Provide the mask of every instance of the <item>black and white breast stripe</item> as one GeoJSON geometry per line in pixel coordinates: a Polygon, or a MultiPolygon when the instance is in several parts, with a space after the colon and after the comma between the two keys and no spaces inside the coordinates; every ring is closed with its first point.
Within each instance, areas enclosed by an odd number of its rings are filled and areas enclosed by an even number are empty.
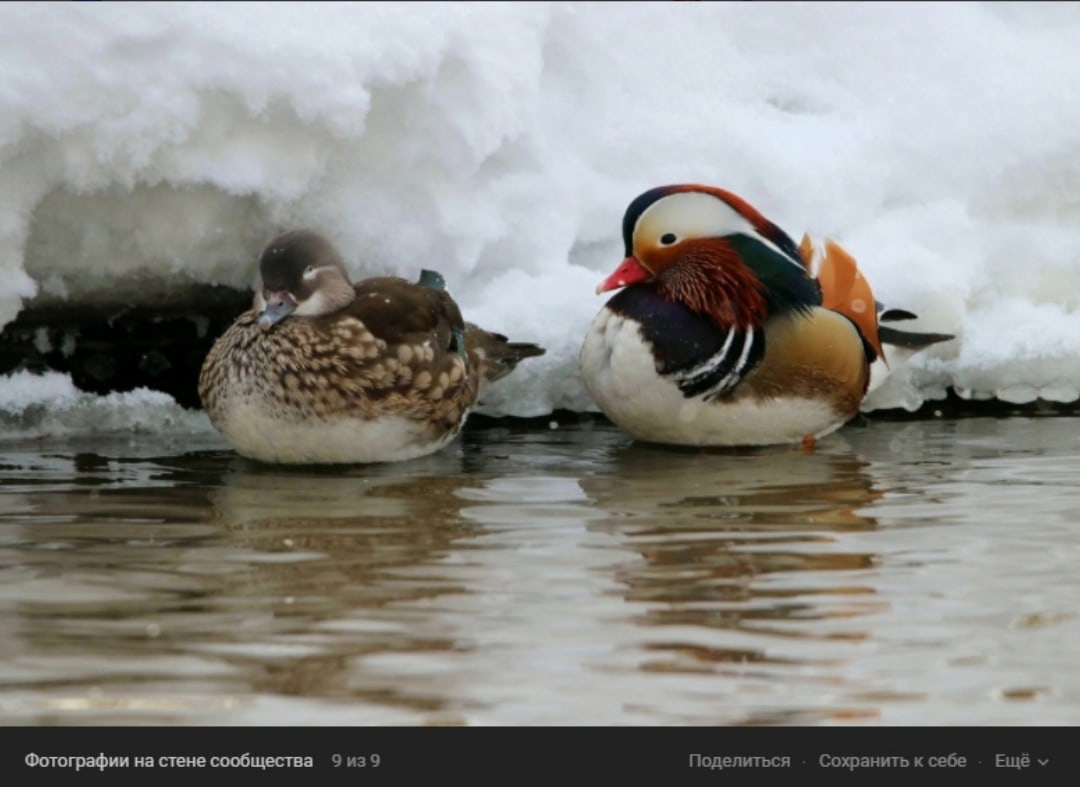
{"type": "Polygon", "coordinates": [[[764,335],[760,329],[744,330],[732,329],[727,332],[724,342],[716,353],[691,367],[670,371],[665,375],[674,381],[686,397],[704,395],[706,400],[721,398],[729,394],[749,370],[760,361],[764,350],[764,335]]]}
{"type": "Polygon", "coordinates": [[[658,374],[676,384],[687,399],[703,395],[709,400],[723,397],[730,393],[742,378],[761,361],[765,350],[764,332],[759,328],[732,328],[726,331],[718,327],[708,318],[692,311],[682,304],[666,300],[649,287],[637,286],[620,291],[608,303],[606,308],[636,323],[642,338],[651,350],[658,374]]]}

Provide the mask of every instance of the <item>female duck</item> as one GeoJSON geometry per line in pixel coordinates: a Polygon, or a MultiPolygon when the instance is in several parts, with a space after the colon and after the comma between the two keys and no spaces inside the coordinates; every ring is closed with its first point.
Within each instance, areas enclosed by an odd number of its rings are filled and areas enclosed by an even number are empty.
{"type": "Polygon", "coordinates": [[[387,462],[411,459],[437,451],[457,435],[485,386],[511,372],[520,360],[545,352],[534,344],[514,343],[465,321],[438,274],[425,270],[418,284],[394,277],[376,277],[352,285],[340,254],[323,236],[301,229],[280,235],[267,246],[260,260],[261,285],[256,290],[253,308],[241,315],[211,348],[200,373],[199,394],[212,423],[241,455],[265,462],[298,464],[387,462]]]}

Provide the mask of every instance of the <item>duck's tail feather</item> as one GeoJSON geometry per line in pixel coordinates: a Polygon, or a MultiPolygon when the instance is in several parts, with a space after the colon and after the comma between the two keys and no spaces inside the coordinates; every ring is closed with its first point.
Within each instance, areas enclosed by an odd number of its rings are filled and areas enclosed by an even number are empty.
{"type": "Polygon", "coordinates": [[[892,322],[917,319],[917,315],[911,312],[905,310],[892,308],[886,308],[885,305],[879,302],[875,302],[878,315],[879,327],[881,322],[892,322]]]}
{"type": "Polygon", "coordinates": [[[942,333],[906,331],[886,326],[879,326],[879,335],[882,343],[915,351],[923,349],[934,344],[954,339],[955,335],[942,333]]]}
{"type": "Polygon", "coordinates": [[[504,335],[483,329],[469,322],[466,326],[466,346],[469,353],[476,361],[485,382],[493,382],[504,377],[514,370],[520,361],[542,355],[547,351],[534,343],[512,342],[504,335]]]}

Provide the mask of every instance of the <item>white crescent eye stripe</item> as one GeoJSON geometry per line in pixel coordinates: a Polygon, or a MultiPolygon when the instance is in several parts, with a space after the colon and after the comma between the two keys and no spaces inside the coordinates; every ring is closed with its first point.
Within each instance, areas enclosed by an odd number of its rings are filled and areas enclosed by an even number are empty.
{"type": "Polygon", "coordinates": [[[804,268],[802,261],[785,252],[771,240],[760,233],[746,217],[725,201],[714,195],[698,191],[688,191],[671,194],[659,199],[644,210],[635,222],[633,233],[634,247],[645,249],[650,243],[662,247],[672,245],[663,241],[665,237],[674,236],[679,242],[692,239],[743,235],[757,241],[799,268],[804,268]]]}

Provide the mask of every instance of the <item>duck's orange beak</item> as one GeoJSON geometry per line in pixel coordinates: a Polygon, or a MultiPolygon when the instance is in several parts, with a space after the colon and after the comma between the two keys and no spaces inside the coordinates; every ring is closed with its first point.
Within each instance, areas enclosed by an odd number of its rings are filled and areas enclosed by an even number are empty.
{"type": "Polygon", "coordinates": [[[596,287],[596,294],[620,288],[652,278],[652,274],[635,257],[631,256],[624,259],[613,273],[596,287]]]}

